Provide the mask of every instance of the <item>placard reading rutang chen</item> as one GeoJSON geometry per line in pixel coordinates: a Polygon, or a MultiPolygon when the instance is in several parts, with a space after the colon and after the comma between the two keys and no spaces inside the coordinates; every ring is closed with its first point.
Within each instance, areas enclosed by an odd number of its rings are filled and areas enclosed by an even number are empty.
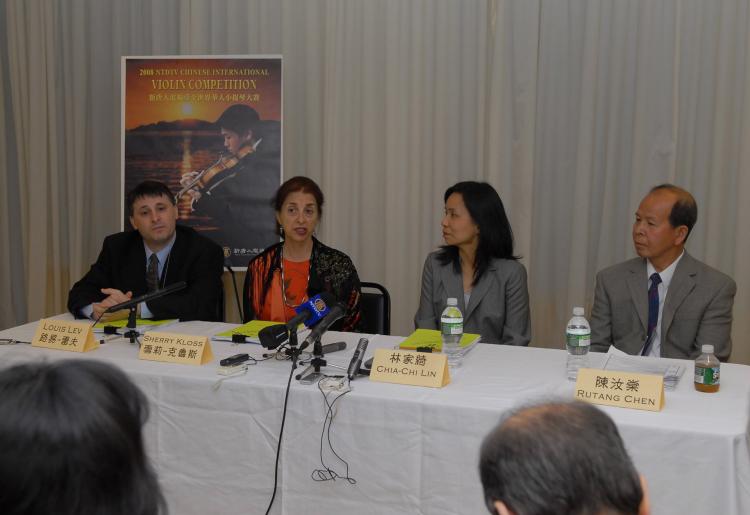
{"type": "Polygon", "coordinates": [[[660,411],[664,403],[664,385],[663,376],[659,375],[583,368],[579,370],[574,395],[576,399],[595,404],[612,406],[651,411],[660,411]]]}

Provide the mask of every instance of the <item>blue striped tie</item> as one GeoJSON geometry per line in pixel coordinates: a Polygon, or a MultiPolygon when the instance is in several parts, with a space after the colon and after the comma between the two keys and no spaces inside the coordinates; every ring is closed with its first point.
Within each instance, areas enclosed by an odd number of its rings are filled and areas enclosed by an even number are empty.
{"type": "Polygon", "coordinates": [[[641,354],[645,356],[649,354],[653,340],[652,335],[656,328],[658,322],[659,304],[658,286],[662,281],[660,275],[657,273],[653,273],[650,278],[651,284],[648,291],[648,298],[649,306],[648,319],[647,338],[646,343],[641,354]]]}

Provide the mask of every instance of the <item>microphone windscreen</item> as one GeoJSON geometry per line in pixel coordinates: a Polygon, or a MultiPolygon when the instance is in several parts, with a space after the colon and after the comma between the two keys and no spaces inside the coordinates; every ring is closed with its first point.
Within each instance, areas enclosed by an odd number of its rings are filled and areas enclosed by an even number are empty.
{"type": "Polygon", "coordinates": [[[309,328],[314,326],[330,312],[330,308],[335,302],[335,297],[327,291],[322,293],[310,298],[295,309],[297,313],[305,312],[309,312],[310,316],[304,321],[305,325],[309,328]]]}
{"type": "Polygon", "coordinates": [[[266,327],[260,330],[258,334],[261,345],[265,348],[271,350],[275,349],[286,341],[289,337],[287,328],[285,324],[279,324],[266,327]]]}

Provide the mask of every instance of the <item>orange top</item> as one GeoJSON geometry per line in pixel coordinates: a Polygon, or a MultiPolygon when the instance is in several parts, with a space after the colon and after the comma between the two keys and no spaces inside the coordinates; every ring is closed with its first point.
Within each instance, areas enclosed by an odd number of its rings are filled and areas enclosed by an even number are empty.
{"type": "Polygon", "coordinates": [[[282,275],[280,270],[275,270],[265,301],[256,317],[261,320],[281,322],[286,322],[296,315],[294,308],[307,300],[307,291],[310,266],[310,261],[294,262],[283,258],[284,282],[284,291],[283,296],[281,288],[282,275]],[[284,295],[286,299],[284,303],[284,295]]]}

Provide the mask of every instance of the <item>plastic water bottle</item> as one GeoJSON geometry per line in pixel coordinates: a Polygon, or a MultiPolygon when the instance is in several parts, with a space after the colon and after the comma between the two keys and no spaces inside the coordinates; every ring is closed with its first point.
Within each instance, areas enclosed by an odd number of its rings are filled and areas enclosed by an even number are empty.
{"type": "Polygon", "coordinates": [[[573,316],[568,322],[566,329],[567,367],[567,376],[569,380],[574,381],[577,379],[578,369],[588,367],[588,353],[590,348],[591,330],[588,322],[584,316],[585,311],[583,307],[573,307],[573,316]]]}
{"type": "Polygon", "coordinates": [[[441,315],[441,326],[442,352],[446,354],[449,366],[454,368],[460,366],[463,356],[460,347],[460,341],[463,334],[463,315],[458,307],[456,298],[448,298],[446,307],[441,315]]]}
{"type": "Polygon", "coordinates": [[[709,393],[714,393],[718,391],[720,386],[720,361],[714,356],[714,346],[709,344],[703,344],[701,350],[702,354],[695,360],[694,386],[696,390],[709,393]]]}

